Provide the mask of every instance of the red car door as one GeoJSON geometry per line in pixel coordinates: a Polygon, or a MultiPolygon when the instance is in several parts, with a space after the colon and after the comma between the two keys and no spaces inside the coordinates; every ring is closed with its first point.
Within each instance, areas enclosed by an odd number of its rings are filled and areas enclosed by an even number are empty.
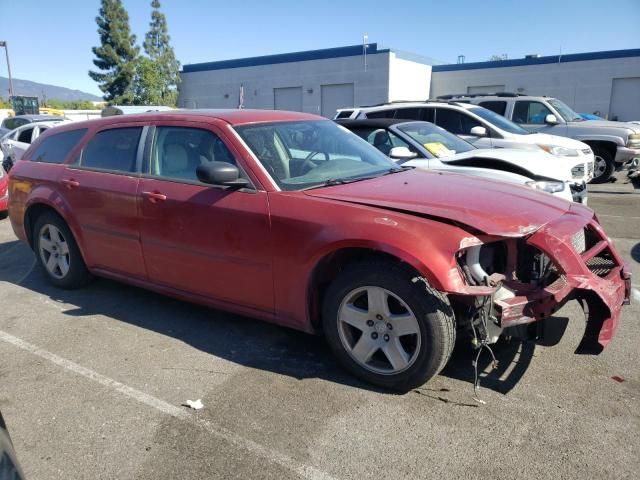
{"type": "Polygon", "coordinates": [[[209,124],[177,122],[164,122],[156,125],[153,143],[145,156],[145,175],[141,178],[139,188],[141,211],[141,241],[149,278],[154,283],[225,302],[270,312],[274,309],[271,249],[271,235],[266,192],[254,189],[237,190],[203,184],[196,179],[196,166],[213,160],[234,163],[243,168],[236,159],[240,157],[219,129],[209,124]]]}
{"type": "Polygon", "coordinates": [[[106,128],[98,131],[89,139],[77,161],[67,165],[60,178],[62,193],[69,204],[81,231],[85,260],[89,267],[104,269],[114,273],[144,279],[146,275],[139,234],[139,215],[137,197],[139,179],[139,166],[142,160],[143,144],[147,128],[140,124],[118,124],[118,128],[106,128]]]}

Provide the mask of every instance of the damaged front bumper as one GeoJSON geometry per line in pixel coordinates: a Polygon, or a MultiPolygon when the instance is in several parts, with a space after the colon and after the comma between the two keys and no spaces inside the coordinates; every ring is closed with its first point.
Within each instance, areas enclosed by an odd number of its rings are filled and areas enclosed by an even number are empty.
{"type": "MultiPolygon", "coordinates": [[[[561,217],[547,224],[525,239],[509,239],[504,242],[504,271],[485,278],[487,284],[492,285],[492,317],[500,331],[546,319],[559,309],[569,300],[577,299],[583,307],[587,320],[587,325],[584,336],[577,353],[600,353],[613,337],[623,305],[629,304],[631,292],[631,271],[621,258],[591,211],[581,207],[573,208],[561,217]],[[518,258],[523,241],[546,258],[547,262],[545,272],[551,272],[549,282],[519,278],[519,273],[522,269],[518,258]]],[[[486,288],[479,285],[468,290],[478,289],[478,295],[487,296],[486,288]]]]}

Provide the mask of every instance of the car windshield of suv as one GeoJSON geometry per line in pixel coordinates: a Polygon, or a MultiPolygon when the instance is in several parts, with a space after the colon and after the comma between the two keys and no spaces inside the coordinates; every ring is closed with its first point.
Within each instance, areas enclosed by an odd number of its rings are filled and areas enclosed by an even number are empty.
{"type": "Polygon", "coordinates": [[[414,122],[400,125],[397,128],[404,133],[420,144],[426,149],[428,153],[434,157],[441,158],[472,150],[476,148],[475,147],[453,134],[437,126],[427,122],[414,122]]]}
{"type": "Polygon", "coordinates": [[[504,117],[490,110],[480,107],[471,107],[469,111],[495,126],[509,133],[525,135],[531,133],[530,132],[504,117]]]}
{"type": "Polygon", "coordinates": [[[256,124],[235,127],[235,129],[278,185],[282,190],[297,190],[361,180],[403,170],[374,147],[356,135],[331,121],[305,121],[256,124]]]}
{"type": "Polygon", "coordinates": [[[577,121],[582,121],[584,120],[579,114],[574,111],[567,105],[563,102],[559,100],[555,99],[551,99],[547,101],[560,115],[566,122],[577,121]]]}

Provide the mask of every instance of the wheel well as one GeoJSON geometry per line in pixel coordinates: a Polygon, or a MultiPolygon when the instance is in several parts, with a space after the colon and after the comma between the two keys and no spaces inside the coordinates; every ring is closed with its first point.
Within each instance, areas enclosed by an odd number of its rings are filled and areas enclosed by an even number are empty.
{"type": "Polygon", "coordinates": [[[603,149],[611,154],[614,159],[616,154],[617,149],[617,145],[613,142],[605,141],[594,141],[588,140],[582,142],[589,145],[593,150],[598,149],[603,149]]]}
{"type": "Polygon", "coordinates": [[[62,218],[60,214],[53,208],[48,205],[40,203],[37,203],[30,206],[27,210],[25,214],[24,223],[24,227],[27,238],[30,246],[33,248],[33,229],[35,225],[36,220],[42,215],[47,212],[51,212],[58,216],[62,218]]]}
{"type": "Polygon", "coordinates": [[[312,274],[308,289],[308,310],[312,326],[317,330],[321,330],[321,315],[322,305],[326,291],[333,279],[347,266],[354,263],[369,260],[384,260],[399,263],[414,271],[414,268],[399,258],[387,253],[367,248],[344,248],[331,253],[322,258],[315,267],[312,274]]]}

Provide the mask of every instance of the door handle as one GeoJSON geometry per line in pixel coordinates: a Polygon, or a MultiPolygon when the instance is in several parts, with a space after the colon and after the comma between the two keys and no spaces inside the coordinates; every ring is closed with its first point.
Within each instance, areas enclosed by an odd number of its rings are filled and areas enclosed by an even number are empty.
{"type": "Polygon", "coordinates": [[[80,183],[77,181],[73,179],[64,179],[61,181],[67,188],[71,189],[76,188],[80,186],[80,183]]]}
{"type": "Polygon", "coordinates": [[[159,192],[150,192],[146,191],[141,193],[144,198],[150,199],[148,200],[152,203],[156,203],[161,201],[165,201],[167,199],[166,195],[163,194],[159,192]]]}

